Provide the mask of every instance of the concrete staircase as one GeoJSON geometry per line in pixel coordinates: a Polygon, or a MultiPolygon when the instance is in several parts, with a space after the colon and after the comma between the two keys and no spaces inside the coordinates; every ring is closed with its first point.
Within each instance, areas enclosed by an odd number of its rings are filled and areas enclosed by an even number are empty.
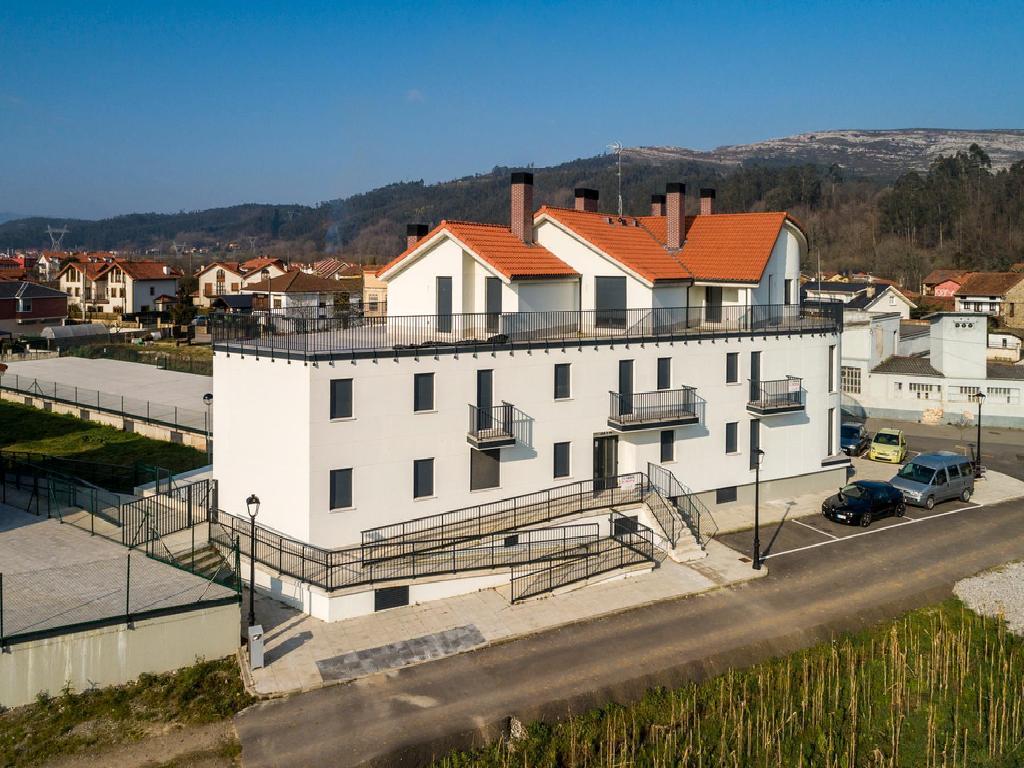
{"type": "Polygon", "coordinates": [[[209,579],[215,578],[220,579],[226,578],[233,574],[233,567],[214,543],[209,542],[194,550],[188,549],[172,553],[173,558],[181,568],[188,570],[209,579]]]}

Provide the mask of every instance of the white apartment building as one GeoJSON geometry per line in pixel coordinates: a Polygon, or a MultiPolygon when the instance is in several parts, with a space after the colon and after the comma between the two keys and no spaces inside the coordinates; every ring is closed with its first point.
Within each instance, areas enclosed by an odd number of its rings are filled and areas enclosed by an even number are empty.
{"type": "MultiPolygon", "coordinates": [[[[378,271],[388,294],[387,314],[356,320],[288,309],[214,323],[215,455],[220,505],[236,533],[247,531],[246,498],[257,495],[264,554],[256,547],[262,582],[323,618],[343,618],[401,602],[430,599],[509,583],[509,569],[432,572],[430,558],[500,557],[531,542],[569,536],[567,525],[594,526],[597,552],[640,533],[679,560],[700,554],[685,542],[705,537],[716,507],[751,503],[757,457],[761,456],[761,499],[832,489],[845,480],[848,465],[838,447],[841,308],[799,305],[799,268],[808,246],[800,225],[785,213],[715,214],[712,190],[701,190],[701,214],[684,217],[685,186],[677,183],[653,198],[650,215],[621,217],[597,211],[597,192],[580,188],[573,209],[532,206],[532,174],[518,173],[511,180],[511,227],[444,220],[378,271]],[[617,522],[604,500],[635,510],[631,522],[617,522]]],[[[524,568],[555,568],[577,556],[561,551],[545,565],[512,561],[512,594],[530,579],[524,568]]]]}
{"type": "Polygon", "coordinates": [[[984,393],[983,421],[991,426],[1024,427],[1024,411],[1020,408],[1024,391],[1024,366],[995,363],[988,360],[987,316],[983,313],[944,312],[930,315],[928,334],[923,337],[926,351],[904,354],[898,315],[847,314],[843,328],[841,381],[843,411],[857,418],[868,417],[936,423],[969,424],[977,418],[977,393],[984,393]]]}

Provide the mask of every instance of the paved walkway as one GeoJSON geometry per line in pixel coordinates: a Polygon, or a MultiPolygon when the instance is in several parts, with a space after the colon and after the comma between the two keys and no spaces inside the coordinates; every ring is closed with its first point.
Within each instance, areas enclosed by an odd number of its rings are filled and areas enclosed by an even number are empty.
{"type": "MultiPolygon", "coordinates": [[[[826,494],[816,492],[799,496],[762,502],[759,516],[761,523],[774,523],[786,519],[820,514],[821,504],[826,494]]],[[[990,469],[983,480],[977,481],[972,501],[982,504],[992,504],[1013,498],[1024,497],[1024,482],[999,472],[990,469]]],[[[712,509],[712,515],[719,527],[719,535],[753,528],[753,506],[738,504],[734,506],[712,509]]],[[[871,480],[890,481],[897,471],[899,466],[854,457],[853,462],[855,472],[851,480],[871,480]]]]}
{"type": "Polygon", "coordinates": [[[274,695],[316,689],[325,685],[425,662],[503,641],[661,601],[699,593],[720,586],[739,583],[766,574],[766,570],[754,571],[740,553],[714,541],[709,544],[708,557],[684,565],[666,559],[655,569],[512,605],[498,590],[491,589],[332,623],[320,621],[257,593],[257,620],[264,625],[266,667],[251,672],[250,687],[259,695],[274,695]]]}

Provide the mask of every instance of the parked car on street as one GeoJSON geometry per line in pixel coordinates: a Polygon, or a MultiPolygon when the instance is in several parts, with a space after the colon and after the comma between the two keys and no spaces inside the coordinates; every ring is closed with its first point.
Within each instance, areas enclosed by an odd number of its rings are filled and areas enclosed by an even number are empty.
{"type": "Polygon", "coordinates": [[[852,456],[859,456],[869,449],[871,442],[870,435],[863,425],[851,422],[851,423],[842,423],[841,428],[840,445],[845,454],[852,456]]]}
{"type": "Polygon", "coordinates": [[[974,489],[974,474],[970,459],[966,456],[947,451],[941,451],[936,453],[920,454],[901,468],[891,482],[902,494],[907,503],[932,509],[935,504],[950,499],[959,499],[965,502],[969,501],[974,489]]]}
{"type": "Polygon", "coordinates": [[[878,431],[873,438],[868,449],[868,456],[870,460],[890,462],[899,464],[906,460],[908,450],[906,438],[901,430],[893,428],[885,428],[878,431]]]}
{"type": "Polygon", "coordinates": [[[880,481],[864,481],[855,482],[841,488],[837,494],[826,499],[822,504],[821,512],[827,519],[837,522],[868,527],[875,518],[891,515],[900,516],[904,514],[906,504],[901,492],[888,483],[880,481]]]}

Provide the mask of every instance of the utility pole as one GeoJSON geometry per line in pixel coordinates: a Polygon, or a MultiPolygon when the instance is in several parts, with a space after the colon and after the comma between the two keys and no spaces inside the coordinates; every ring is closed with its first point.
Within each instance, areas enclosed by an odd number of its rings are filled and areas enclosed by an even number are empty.
{"type": "Polygon", "coordinates": [[[64,237],[70,230],[66,225],[56,229],[48,225],[45,231],[49,236],[51,240],[51,248],[55,251],[61,251],[64,237]]]}

